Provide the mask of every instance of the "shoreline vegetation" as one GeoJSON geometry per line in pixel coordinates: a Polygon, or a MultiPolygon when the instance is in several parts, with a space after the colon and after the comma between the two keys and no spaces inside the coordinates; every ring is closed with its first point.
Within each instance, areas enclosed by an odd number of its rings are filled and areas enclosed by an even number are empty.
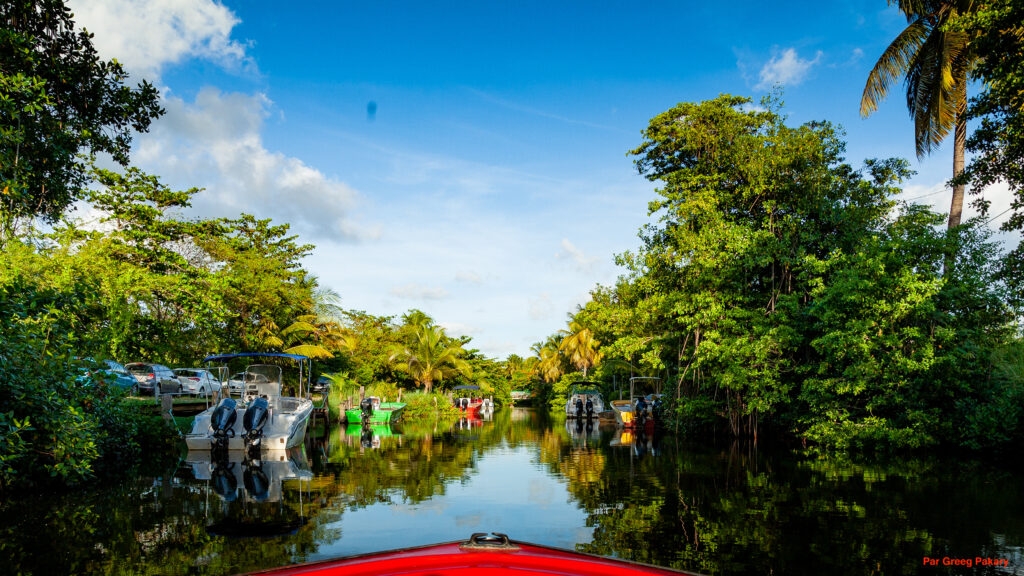
{"type": "MultiPolygon", "coordinates": [[[[651,119],[633,156],[638,173],[656,186],[639,250],[614,257],[625,272],[613,286],[595,286],[590,302],[571,313],[567,328],[533,345],[533,356],[492,359],[473,349],[471,337],[451,337],[425,312],[413,309],[398,317],[343,309],[339,297],[300,264],[314,248],[291,233],[288,225],[246,214],[217,219],[181,217],[200,189],[173,190],[130,164],[131,137],[162,116],[156,89],[145,81],[133,87],[119,63],[99,59],[88,35],[76,34],[71,12],[60,1],[12,3],[0,7],[4,48],[0,53],[0,342],[0,490],[76,485],[138,464],[169,446],[170,437],[103,380],[81,376],[96,367],[79,358],[141,360],[188,367],[210,353],[234,350],[303,354],[316,360],[319,374],[330,374],[339,399],[362,387],[370,394],[395,399],[401,389],[409,417],[451,410],[445,392],[468,383],[507,406],[512,389],[533,391],[536,406],[558,409],[575,380],[597,381],[609,399],[637,374],[662,378],[670,434],[729,436],[749,442],[768,437],[830,453],[878,454],[912,450],[957,449],[980,455],[1024,446],[1024,348],[1020,327],[1024,247],[1007,252],[991,240],[985,202],[980,200],[983,216],[957,224],[921,205],[897,200],[911,172],[903,159],[867,159],[858,167],[847,163],[841,129],[823,120],[791,127],[777,95],[755,105],[747,98],[725,95],[699,103],[682,103],[651,119]],[[103,216],[88,227],[74,220],[73,203],[86,203],[103,216]],[[97,167],[95,158],[113,159],[118,170],[97,167]]],[[[965,112],[982,123],[967,145],[977,156],[956,179],[973,183],[1007,182],[1019,202],[1004,230],[1021,230],[1022,83],[1021,8],[1006,0],[987,0],[944,24],[965,34],[985,92],[965,112]]]]}

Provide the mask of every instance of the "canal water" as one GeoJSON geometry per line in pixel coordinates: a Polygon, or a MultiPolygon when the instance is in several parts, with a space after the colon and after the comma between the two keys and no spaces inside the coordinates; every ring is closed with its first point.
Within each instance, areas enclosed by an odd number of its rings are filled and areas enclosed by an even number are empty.
{"type": "Polygon", "coordinates": [[[475,532],[501,532],[520,540],[709,574],[809,575],[814,574],[1024,574],[1024,474],[1010,466],[934,457],[867,463],[810,457],[789,450],[737,445],[689,445],[667,436],[636,436],[609,428],[579,425],[524,408],[500,410],[489,420],[415,423],[369,429],[321,426],[311,431],[304,447],[274,460],[213,462],[195,453],[157,473],[69,494],[22,497],[0,502],[0,574],[231,574],[339,556],[463,539],[475,532]]]}

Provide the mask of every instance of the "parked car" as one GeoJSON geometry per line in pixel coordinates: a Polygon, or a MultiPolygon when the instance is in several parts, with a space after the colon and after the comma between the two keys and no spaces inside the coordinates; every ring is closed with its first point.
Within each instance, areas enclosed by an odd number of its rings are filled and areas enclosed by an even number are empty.
{"type": "Polygon", "coordinates": [[[138,392],[142,394],[155,394],[179,393],[181,389],[181,384],[170,368],[159,364],[147,363],[130,363],[124,366],[128,372],[135,378],[138,392]]]}
{"type": "Polygon", "coordinates": [[[90,358],[84,358],[83,360],[90,364],[102,366],[106,366],[106,368],[91,369],[87,368],[82,368],[82,376],[77,379],[80,383],[87,383],[95,382],[99,375],[105,383],[125,389],[134,389],[136,383],[136,379],[130,375],[123,365],[113,360],[105,360],[98,362],[90,358]]]}
{"type": "Polygon", "coordinates": [[[182,392],[204,396],[205,395],[219,392],[222,386],[221,382],[209,371],[204,369],[188,368],[177,368],[172,371],[180,382],[182,387],[182,392]]]}
{"type": "Polygon", "coordinates": [[[229,378],[228,385],[230,394],[241,395],[244,390],[245,383],[266,383],[270,381],[264,374],[240,372],[233,375],[229,378]]]}

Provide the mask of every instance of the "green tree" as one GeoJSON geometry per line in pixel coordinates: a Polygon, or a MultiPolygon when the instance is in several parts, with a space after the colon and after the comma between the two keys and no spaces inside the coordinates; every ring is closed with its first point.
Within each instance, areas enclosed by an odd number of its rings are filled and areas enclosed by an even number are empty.
{"type": "Polygon", "coordinates": [[[103,61],[97,55],[89,33],[75,29],[72,14],[62,0],[14,0],[0,4],[0,192],[0,242],[10,238],[16,219],[39,217],[55,222],[70,204],[81,197],[89,180],[88,165],[80,155],[108,154],[122,166],[127,166],[133,131],[147,131],[151,121],[162,114],[156,89],[145,80],[133,89],[126,85],[127,75],[117,60],[103,61]]]}
{"type": "Polygon", "coordinates": [[[396,348],[391,357],[396,369],[407,374],[415,380],[417,386],[423,386],[426,392],[431,392],[434,383],[458,374],[467,377],[471,376],[470,367],[465,358],[466,351],[460,342],[454,342],[446,336],[443,329],[428,325],[415,325],[412,330],[412,342],[396,348]]]}
{"type": "MultiPolygon", "coordinates": [[[[967,148],[973,155],[963,175],[962,182],[972,184],[972,193],[980,194],[989,186],[998,182],[1004,182],[1014,194],[1010,218],[1001,226],[1004,231],[1024,230],[1024,120],[1024,6],[1012,0],[980,0],[976,11],[961,15],[950,26],[972,38],[972,50],[979,60],[971,76],[982,84],[984,90],[969,104],[968,117],[979,121],[967,143],[967,148]]],[[[1007,257],[1003,276],[1018,287],[1024,280],[1024,248],[1017,246],[1007,257]]],[[[976,202],[985,214],[988,210],[988,201],[980,196],[976,202]]],[[[1018,303],[1021,299],[1019,289],[1013,297],[1018,303]]]]}
{"type": "Polygon", "coordinates": [[[976,0],[889,0],[890,5],[897,4],[909,24],[885,50],[869,75],[861,100],[861,115],[866,116],[872,113],[897,79],[903,77],[906,87],[907,106],[914,121],[915,142],[918,158],[922,157],[938,147],[952,129],[954,130],[953,191],[948,228],[960,225],[964,198],[964,186],[958,178],[963,171],[967,131],[967,92],[968,76],[976,60],[971,44],[971,36],[963,30],[951,29],[947,24],[975,9],[976,0]]]}
{"type": "Polygon", "coordinates": [[[602,355],[599,349],[600,342],[595,339],[591,330],[574,321],[570,321],[568,331],[564,331],[565,336],[559,344],[559,351],[566,355],[569,362],[582,372],[585,380],[589,368],[593,367],[601,361],[602,355]]]}

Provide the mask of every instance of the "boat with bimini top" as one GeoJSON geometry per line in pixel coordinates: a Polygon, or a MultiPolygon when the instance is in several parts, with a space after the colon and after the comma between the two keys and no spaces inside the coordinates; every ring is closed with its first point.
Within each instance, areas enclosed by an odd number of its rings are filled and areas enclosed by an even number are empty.
{"type": "Polygon", "coordinates": [[[616,424],[621,428],[654,427],[656,416],[661,414],[661,394],[656,392],[646,395],[639,394],[638,387],[649,387],[660,388],[660,378],[654,377],[631,377],[630,382],[630,394],[629,399],[612,400],[610,404],[615,416],[616,424]]]}
{"type": "Polygon", "coordinates": [[[268,364],[251,364],[245,369],[244,388],[238,401],[228,396],[228,387],[222,387],[217,403],[196,416],[191,431],[184,437],[190,451],[229,450],[275,450],[292,448],[302,443],[314,405],[309,395],[309,380],[311,372],[311,359],[305,356],[280,353],[239,353],[209,356],[204,363],[241,358],[264,357],[287,358],[297,361],[299,369],[298,397],[282,396],[282,374],[280,366],[268,364]]]}
{"type": "Polygon", "coordinates": [[[596,382],[579,381],[572,384],[566,401],[565,412],[567,418],[588,419],[594,419],[600,413],[605,411],[605,404],[596,382]]]}

